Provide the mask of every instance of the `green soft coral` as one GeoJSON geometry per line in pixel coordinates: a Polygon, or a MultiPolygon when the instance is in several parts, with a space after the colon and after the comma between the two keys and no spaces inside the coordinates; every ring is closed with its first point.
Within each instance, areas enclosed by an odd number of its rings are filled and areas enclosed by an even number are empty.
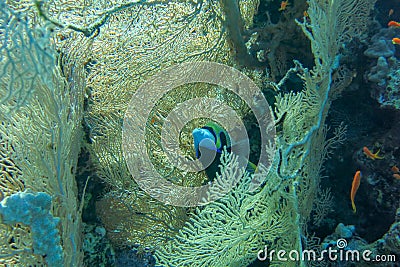
{"type": "MultiPolygon", "coordinates": [[[[237,159],[231,154],[224,153],[222,157],[222,166],[221,173],[216,182],[223,186],[224,181],[228,181],[232,175],[241,175],[241,180],[237,188],[219,200],[197,210],[197,215],[193,215],[189,222],[173,240],[156,252],[157,260],[164,266],[245,266],[253,261],[259,249],[263,249],[265,244],[270,243],[278,244],[282,249],[289,248],[284,245],[297,241],[295,236],[292,240],[287,240],[286,232],[296,230],[296,225],[290,219],[293,215],[291,205],[287,200],[290,196],[290,192],[274,191],[274,187],[280,180],[278,176],[269,176],[267,185],[260,191],[256,193],[250,193],[251,178],[249,174],[239,169],[237,159]]],[[[260,175],[265,175],[266,171],[262,170],[260,175]]]]}
{"type": "MultiPolygon", "coordinates": [[[[244,175],[237,187],[223,198],[196,211],[189,222],[176,237],[156,252],[158,263],[165,266],[245,266],[257,258],[257,252],[267,246],[269,250],[297,250],[300,254],[307,248],[304,242],[308,238],[306,228],[320,181],[319,173],[324,159],[328,154],[327,149],[334,140],[325,141],[326,131],[324,124],[331,100],[347,85],[347,72],[338,66],[339,49],[354,37],[359,36],[365,26],[370,11],[376,0],[350,1],[346,0],[332,1],[309,1],[308,18],[299,24],[309,39],[315,59],[315,67],[311,72],[299,64],[289,72],[299,72],[304,84],[304,90],[298,93],[280,94],[276,100],[276,109],[277,121],[283,122],[282,131],[278,132],[276,157],[269,172],[260,170],[260,175],[264,176],[265,186],[254,193],[247,192],[251,177],[244,175]],[[334,71],[336,78],[332,79],[334,71]]],[[[235,160],[226,156],[220,180],[229,177],[229,170],[236,172],[235,160]]],[[[307,262],[290,262],[285,262],[285,266],[307,266],[307,262]]],[[[272,259],[269,266],[282,266],[282,262],[272,259]]],[[[271,85],[278,90],[281,83],[271,85]]]]}

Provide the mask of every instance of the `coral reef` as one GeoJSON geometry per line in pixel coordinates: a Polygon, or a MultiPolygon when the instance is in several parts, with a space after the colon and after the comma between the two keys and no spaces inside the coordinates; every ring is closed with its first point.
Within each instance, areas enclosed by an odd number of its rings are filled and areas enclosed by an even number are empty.
{"type": "Polygon", "coordinates": [[[32,236],[33,243],[32,246],[34,254],[45,256],[46,263],[51,266],[59,266],[63,265],[63,253],[60,241],[59,231],[56,227],[60,220],[59,218],[54,218],[50,212],[51,204],[51,196],[43,192],[35,193],[28,189],[22,192],[18,192],[5,198],[0,204],[0,215],[2,215],[2,223],[13,225],[17,223],[21,223],[30,227],[32,236]]]}
{"type": "Polygon", "coordinates": [[[363,178],[358,202],[365,205],[356,210],[360,218],[356,224],[359,234],[364,237],[370,242],[377,239],[387,228],[394,218],[394,215],[399,204],[399,199],[395,197],[400,188],[400,184],[398,180],[393,177],[392,166],[396,166],[400,158],[399,144],[400,140],[398,133],[400,129],[400,122],[395,118],[398,118],[398,111],[392,111],[388,114],[388,110],[383,110],[383,113],[379,115],[377,123],[382,123],[382,117],[388,118],[388,125],[382,125],[381,132],[369,136],[360,142],[363,142],[355,149],[351,160],[357,169],[361,170],[363,178]],[[379,150],[382,159],[372,160],[365,155],[362,150],[362,146],[366,146],[375,153],[379,150]],[[374,223],[366,228],[372,221],[374,223]]]}
{"type": "Polygon", "coordinates": [[[152,254],[149,250],[140,251],[140,252],[134,249],[130,249],[132,250],[126,250],[118,252],[117,255],[116,267],[123,267],[127,266],[134,267],[151,267],[155,266],[155,260],[152,254]]]}
{"type": "Polygon", "coordinates": [[[112,246],[109,241],[106,237],[106,229],[100,226],[89,224],[83,223],[83,239],[82,249],[84,253],[84,258],[83,262],[85,266],[111,266],[115,265],[115,252],[112,246]]]}
{"type": "Polygon", "coordinates": [[[150,247],[154,244],[162,244],[171,237],[175,235],[188,219],[185,208],[167,206],[153,199],[144,193],[140,192],[136,192],[136,194],[127,193],[118,195],[114,192],[110,192],[101,199],[96,202],[96,211],[99,218],[106,228],[108,237],[116,249],[122,249],[136,245],[140,245],[143,247],[150,247]]]}
{"type": "MultiPolygon", "coordinates": [[[[90,106],[85,118],[91,130],[91,140],[90,151],[97,159],[97,175],[112,186],[111,192],[98,201],[99,215],[107,230],[116,230],[118,221],[126,226],[124,230],[109,232],[110,239],[118,242],[119,246],[139,244],[145,246],[152,246],[170,238],[188,218],[186,209],[168,206],[153,200],[139,189],[128,170],[121,150],[122,126],[122,119],[131,96],[146,79],[161,69],[175,63],[205,60],[236,65],[234,51],[241,48],[227,38],[228,30],[223,19],[231,7],[223,9],[219,1],[182,2],[169,0],[168,4],[157,4],[133,7],[118,13],[118,19],[111,19],[107,29],[102,30],[93,43],[93,64],[88,79],[88,85],[91,89],[90,106]],[[107,211],[112,212],[106,205],[118,207],[120,214],[129,214],[130,221],[123,217],[111,219],[107,211]],[[145,32],[141,29],[153,29],[145,32]],[[118,42],[114,42],[116,34],[118,42]]],[[[243,116],[248,108],[232,94],[228,94],[219,88],[198,84],[194,84],[180,88],[163,98],[152,113],[148,125],[148,148],[156,165],[163,177],[178,184],[193,186],[201,184],[205,180],[204,173],[195,174],[189,173],[183,175],[175,168],[171,168],[160,143],[160,135],[164,119],[177,103],[196,97],[220,98],[228,103],[243,116]]],[[[251,27],[252,19],[258,1],[238,1],[240,9],[244,11],[243,28],[251,27]]],[[[190,134],[182,134],[182,144],[187,157],[193,157],[190,134]]],[[[259,74],[248,71],[254,76],[259,74]]]]}
{"type": "Polygon", "coordinates": [[[359,236],[354,225],[349,225],[345,226],[343,223],[339,223],[336,228],[334,233],[326,237],[321,244],[321,249],[335,251],[337,259],[335,261],[327,256],[320,263],[321,267],[333,262],[339,266],[354,266],[354,261],[355,261],[364,266],[396,266],[396,260],[400,255],[399,220],[399,208],[396,213],[396,218],[394,223],[390,227],[388,231],[379,239],[369,244],[368,242],[359,236]],[[345,257],[343,256],[338,257],[338,255],[349,255],[345,257]]]}
{"type": "Polygon", "coordinates": [[[397,258],[400,257],[400,207],[396,212],[395,222],[391,225],[389,230],[388,231],[384,236],[373,243],[373,245],[377,251],[377,253],[395,253],[397,256],[397,258]]]}
{"type": "Polygon", "coordinates": [[[279,11],[278,1],[265,1],[260,4],[259,11],[255,18],[257,22],[257,27],[249,30],[246,34],[248,38],[247,44],[249,51],[257,56],[258,60],[262,62],[267,67],[269,76],[274,80],[282,78],[293,64],[293,60],[300,58],[305,66],[310,66],[312,63],[311,52],[309,46],[309,42],[294,20],[303,18],[307,9],[307,5],[305,0],[300,1],[294,1],[289,4],[285,10],[279,11]]]}
{"type": "MultiPolygon", "coordinates": [[[[342,239],[346,239],[348,240],[353,239],[351,238],[355,236],[355,229],[354,225],[349,225],[345,226],[343,223],[339,223],[336,228],[334,233],[326,237],[321,244],[322,248],[326,249],[333,246],[333,247],[337,247],[337,240],[342,239]]],[[[357,244],[358,241],[354,241],[356,242],[356,244],[349,242],[346,247],[346,249],[356,249],[362,246],[358,245],[357,244]]],[[[365,241],[361,243],[364,245],[367,243],[365,241]]]]}
{"type": "MultiPolygon", "coordinates": [[[[46,194],[52,197],[51,214],[61,220],[55,227],[59,230],[63,262],[58,266],[79,266],[82,261],[81,244],[80,213],[74,176],[81,140],[81,122],[83,115],[83,98],[85,85],[84,62],[86,61],[88,41],[77,38],[68,40],[55,46],[52,42],[55,33],[46,23],[40,22],[36,10],[30,1],[0,1],[0,43],[0,97],[0,114],[1,120],[0,129],[1,157],[0,189],[6,198],[29,188],[33,194],[46,194]]],[[[0,262],[6,265],[33,266],[44,266],[47,260],[51,260],[51,252],[45,258],[44,251],[35,254],[33,249],[41,239],[28,234],[38,227],[32,222],[31,226],[18,223],[11,225],[0,224],[0,245],[1,249],[0,262]]],[[[53,229],[52,237],[57,230],[53,229]]],[[[60,248],[54,247],[55,251],[60,248]]]]}
{"type": "MultiPolygon", "coordinates": [[[[342,139],[340,133],[331,141],[325,142],[325,129],[323,125],[330,100],[346,86],[346,72],[338,67],[339,48],[349,41],[350,36],[359,34],[375,1],[358,2],[360,1],[325,3],[311,1],[308,11],[310,21],[299,23],[307,37],[309,37],[315,58],[315,68],[311,73],[298,64],[296,70],[300,73],[304,83],[304,90],[299,93],[277,95],[275,114],[279,122],[284,116],[282,130],[278,134],[278,151],[270,172],[259,174],[267,181],[263,188],[254,194],[247,193],[248,177],[244,176],[238,187],[220,200],[210,204],[202,209],[198,209],[190,224],[186,225],[176,238],[165,246],[156,251],[156,257],[162,265],[184,265],[194,262],[200,266],[214,264],[218,266],[243,266],[250,263],[255,259],[256,251],[267,244],[276,250],[294,248],[301,252],[305,248],[302,243],[313,202],[319,183],[319,173],[323,160],[329,153],[329,149],[342,139]],[[357,16],[348,16],[351,10],[358,10],[357,16]],[[335,33],[329,30],[334,23],[336,27],[335,33]],[[332,73],[336,71],[337,77],[332,78],[332,73]],[[209,256],[209,251],[216,251],[209,256]],[[318,28],[312,27],[319,24],[318,28]]],[[[229,164],[236,165],[228,159],[222,165],[230,169],[229,164]]],[[[271,261],[271,266],[280,266],[280,262],[271,261]]],[[[279,89],[279,85],[270,83],[272,87],[279,89]]],[[[227,180],[222,169],[222,181],[227,180]]],[[[307,263],[301,262],[301,267],[307,263]]],[[[285,78],[279,84],[284,83],[285,78]]]]}
{"type": "MultiPolygon", "coordinates": [[[[253,27],[254,17],[260,4],[259,0],[221,1],[204,0],[194,1],[97,1],[93,0],[65,1],[0,1],[0,149],[1,157],[0,190],[3,201],[0,211],[3,220],[0,226],[0,263],[6,265],[36,266],[53,265],[75,266],[105,264],[154,266],[153,252],[159,266],[244,266],[254,261],[260,248],[295,250],[301,252],[315,245],[313,237],[309,232],[309,223],[320,224],[332,205],[329,190],[321,188],[321,166],[338,144],[343,142],[345,127],[338,127],[329,138],[325,121],[331,103],[352,80],[353,74],[343,63],[343,51],[354,38],[362,38],[374,0],[315,0],[294,2],[284,10],[278,10],[277,1],[265,1],[255,20],[265,22],[253,27]],[[235,189],[217,201],[198,208],[173,207],[152,199],[138,187],[127,168],[121,147],[123,117],[130,99],[142,83],[160,70],[180,62],[212,61],[236,67],[253,79],[266,91],[270,89],[274,96],[271,100],[277,128],[276,151],[270,146],[259,148],[273,159],[270,171],[259,165],[259,172],[253,177],[238,167],[238,159],[232,154],[222,153],[220,174],[212,182],[223,188],[233,175],[241,178],[235,189]],[[91,225],[82,230],[81,220],[89,174],[79,195],[75,180],[78,156],[83,144],[90,155],[94,166],[93,175],[104,181],[104,191],[96,194],[95,213],[105,228],[91,225]],[[51,227],[55,251],[39,250],[35,221],[22,219],[18,222],[8,217],[4,208],[17,209],[19,204],[10,201],[24,194],[43,197],[45,202],[30,206],[26,211],[38,209],[45,213],[42,219],[51,227]],[[262,186],[254,191],[250,191],[253,179],[263,181],[262,186]],[[304,56],[305,62],[292,61],[295,52],[304,56]],[[302,44],[301,53],[292,43],[302,44]],[[84,262],[83,251],[87,254],[84,262]]],[[[196,186],[211,182],[203,173],[182,172],[171,164],[161,144],[161,132],[165,119],[177,104],[196,97],[213,98],[226,102],[242,118],[251,115],[248,106],[235,94],[220,87],[201,84],[189,84],[163,96],[151,112],[146,124],[146,148],[161,177],[180,185],[196,186]]],[[[397,60],[386,35],[382,33],[374,39],[371,46],[364,54],[376,61],[366,77],[379,88],[376,98],[384,105],[398,107],[397,60]]],[[[185,158],[194,158],[190,131],[204,121],[200,119],[189,122],[179,140],[185,158]]],[[[398,225],[394,225],[382,241],[390,248],[396,248],[398,225]]],[[[353,230],[340,224],[334,236],[354,238],[353,230]]],[[[307,262],[290,262],[287,266],[307,266],[307,262]]],[[[274,259],[268,265],[279,267],[282,263],[274,259]]]]}
{"type": "Polygon", "coordinates": [[[372,66],[366,74],[366,79],[373,83],[373,88],[371,91],[371,96],[378,101],[378,102],[382,107],[389,108],[400,109],[400,92],[399,88],[400,80],[400,74],[399,69],[400,63],[395,54],[395,47],[391,40],[400,33],[394,28],[386,28],[381,30],[373,36],[367,50],[365,50],[364,55],[374,61],[372,66]]]}

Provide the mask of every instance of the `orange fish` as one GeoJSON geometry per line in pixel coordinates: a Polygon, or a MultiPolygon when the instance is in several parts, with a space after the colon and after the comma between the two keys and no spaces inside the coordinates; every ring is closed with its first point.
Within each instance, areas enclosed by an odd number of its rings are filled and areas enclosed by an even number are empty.
{"type": "Polygon", "coordinates": [[[393,177],[399,180],[400,180],[400,174],[396,173],[392,175],[394,176],[393,177]]]}
{"type": "Polygon", "coordinates": [[[400,38],[396,38],[396,37],[392,39],[392,43],[398,45],[400,45],[400,38]]]}
{"type": "Polygon", "coordinates": [[[282,11],[286,10],[287,6],[291,5],[290,4],[288,1],[288,0],[284,1],[282,1],[280,5],[280,9],[279,7],[278,11],[282,11]]]}
{"type": "Polygon", "coordinates": [[[392,172],[395,173],[399,173],[400,171],[400,169],[395,165],[391,167],[392,172]]]}
{"type": "Polygon", "coordinates": [[[351,192],[350,194],[351,202],[354,214],[355,212],[356,214],[356,207],[354,201],[355,196],[360,184],[360,180],[362,175],[361,176],[361,171],[357,171],[354,176],[352,184],[351,192]]]}
{"type": "Polygon", "coordinates": [[[395,21],[389,21],[388,26],[391,27],[400,27],[400,23],[395,21]]]}
{"type": "Polygon", "coordinates": [[[384,157],[381,157],[377,154],[381,151],[379,149],[376,153],[372,153],[367,147],[363,147],[363,151],[366,156],[373,160],[377,159],[381,159],[384,157]]]}

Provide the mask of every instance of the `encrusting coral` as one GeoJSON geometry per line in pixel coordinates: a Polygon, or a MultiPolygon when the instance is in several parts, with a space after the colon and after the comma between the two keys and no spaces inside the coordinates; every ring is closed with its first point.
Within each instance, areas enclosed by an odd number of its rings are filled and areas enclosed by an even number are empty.
{"type": "Polygon", "coordinates": [[[60,220],[58,217],[54,218],[50,212],[52,199],[51,196],[43,192],[35,193],[28,189],[27,190],[13,194],[3,200],[0,204],[0,213],[2,216],[2,222],[12,226],[18,223],[20,223],[30,227],[32,238],[32,248],[35,254],[40,255],[46,255],[45,260],[48,265],[53,266],[58,266],[63,265],[63,253],[60,241],[59,231],[56,227],[60,220]]]}

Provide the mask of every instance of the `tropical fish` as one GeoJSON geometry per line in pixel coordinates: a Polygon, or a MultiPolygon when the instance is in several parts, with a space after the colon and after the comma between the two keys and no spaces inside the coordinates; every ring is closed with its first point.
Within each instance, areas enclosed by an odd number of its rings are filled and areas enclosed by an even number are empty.
{"type": "Polygon", "coordinates": [[[231,141],[226,131],[221,127],[217,124],[213,122],[209,122],[203,127],[194,129],[192,133],[194,140],[194,146],[197,158],[201,157],[200,156],[200,142],[207,138],[212,141],[213,145],[209,145],[203,144],[203,146],[208,149],[214,149],[218,153],[222,153],[223,147],[226,146],[230,153],[231,141]],[[215,148],[210,147],[213,146],[215,146],[215,148]]]}
{"type": "Polygon", "coordinates": [[[400,23],[395,21],[389,21],[388,26],[391,27],[400,27],[400,23]]]}
{"type": "Polygon", "coordinates": [[[353,208],[353,212],[356,213],[356,207],[354,201],[354,199],[360,184],[360,180],[362,176],[361,171],[357,171],[355,174],[353,179],[351,191],[350,195],[352,207],[353,208]]]}
{"type": "Polygon", "coordinates": [[[282,11],[286,10],[287,6],[291,5],[290,4],[288,1],[288,0],[284,1],[282,1],[280,5],[280,9],[279,7],[278,11],[282,11]]]}
{"type": "Polygon", "coordinates": [[[400,45],[400,38],[398,38],[396,37],[392,39],[392,43],[398,45],[400,45]]]}
{"type": "Polygon", "coordinates": [[[378,155],[380,151],[379,149],[376,153],[372,153],[368,148],[364,146],[363,149],[363,153],[369,158],[373,160],[378,159],[383,159],[383,157],[381,157],[378,155]]]}
{"type": "MultiPolygon", "coordinates": [[[[197,128],[192,131],[192,135],[194,140],[194,146],[196,157],[198,160],[201,156],[201,150],[205,151],[207,150],[211,151],[215,151],[216,154],[214,160],[211,165],[206,168],[206,173],[209,178],[212,179],[214,178],[219,169],[220,161],[220,157],[224,148],[230,153],[232,149],[232,145],[231,140],[228,133],[219,124],[212,122],[208,122],[205,126],[201,128],[197,128]]],[[[246,171],[250,173],[254,173],[256,169],[256,165],[250,162],[247,163],[246,171]]]]}
{"type": "Polygon", "coordinates": [[[394,175],[393,173],[393,178],[400,180],[400,174],[396,173],[394,175]]]}
{"type": "Polygon", "coordinates": [[[391,167],[392,172],[395,173],[399,173],[400,171],[400,169],[395,165],[391,167]]]}

